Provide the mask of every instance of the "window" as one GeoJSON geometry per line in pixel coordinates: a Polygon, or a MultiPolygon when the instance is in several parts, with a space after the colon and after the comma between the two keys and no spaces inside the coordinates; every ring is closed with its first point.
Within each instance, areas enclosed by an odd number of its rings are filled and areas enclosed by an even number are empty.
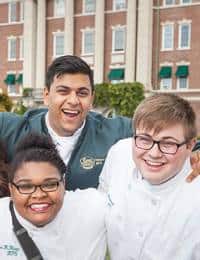
{"type": "Polygon", "coordinates": [[[183,23],[179,24],[179,49],[189,49],[190,47],[190,40],[191,24],[189,23],[183,23]]]}
{"type": "Polygon", "coordinates": [[[187,65],[180,65],[182,66],[178,66],[177,69],[176,73],[177,81],[177,87],[180,89],[187,89],[188,87],[188,81],[189,69],[187,65]]]}
{"type": "Polygon", "coordinates": [[[56,57],[63,55],[64,55],[64,34],[62,33],[55,33],[54,36],[54,45],[53,43],[54,48],[52,49],[54,49],[53,56],[56,57]]]}
{"type": "Polygon", "coordinates": [[[24,21],[24,1],[23,1],[21,2],[20,3],[20,21],[24,21]]]}
{"type": "Polygon", "coordinates": [[[186,4],[191,3],[191,0],[180,0],[181,5],[182,4],[186,4]]]}
{"type": "Polygon", "coordinates": [[[9,23],[12,23],[17,21],[17,2],[12,1],[14,2],[9,2],[9,6],[8,10],[9,14],[8,13],[9,20],[8,18],[9,23]]]}
{"type": "Polygon", "coordinates": [[[15,87],[16,79],[16,75],[14,73],[10,72],[9,75],[8,73],[4,81],[7,86],[7,88],[8,94],[12,95],[16,94],[16,85],[15,87]]]}
{"type": "Polygon", "coordinates": [[[112,37],[113,41],[112,52],[115,52],[124,51],[125,47],[125,27],[117,27],[119,28],[114,28],[113,31],[112,37]]]}
{"type": "Polygon", "coordinates": [[[160,86],[162,90],[167,90],[171,89],[172,83],[172,79],[170,78],[164,78],[160,80],[162,81],[161,82],[160,86]]]}
{"type": "Polygon", "coordinates": [[[93,54],[94,52],[94,31],[93,29],[91,30],[87,30],[83,31],[82,46],[82,53],[85,54],[93,54]]]}
{"type": "Polygon", "coordinates": [[[159,77],[161,80],[160,85],[161,89],[166,90],[171,89],[172,83],[172,77],[171,79],[172,73],[172,67],[168,66],[164,66],[162,67],[161,68],[159,73],[159,77]]]}
{"type": "Polygon", "coordinates": [[[174,25],[172,24],[164,24],[162,28],[162,50],[171,50],[173,49],[174,33],[174,25]]]}
{"type": "Polygon", "coordinates": [[[126,8],[126,0],[113,0],[113,9],[116,10],[122,10],[126,8]]]}
{"type": "Polygon", "coordinates": [[[83,7],[84,13],[94,13],[96,8],[96,1],[94,0],[84,0],[83,2],[84,6],[83,7]]]}
{"type": "Polygon", "coordinates": [[[10,38],[8,40],[8,59],[9,61],[16,60],[16,38],[14,37],[10,38]]]}
{"type": "Polygon", "coordinates": [[[178,89],[187,89],[188,87],[188,78],[178,78],[177,81],[177,85],[178,89]]]}
{"type": "Polygon", "coordinates": [[[175,1],[174,3],[174,0],[163,0],[164,2],[164,4],[165,6],[174,5],[175,1]]]}
{"type": "Polygon", "coordinates": [[[8,95],[16,95],[17,93],[16,85],[8,85],[7,87],[8,95]]]}
{"type": "Polygon", "coordinates": [[[23,60],[24,58],[24,39],[21,35],[20,40],[20,60],[23,60]]]}
{"type": "Polygon", "coordinates": [[[57,17],[64,17],[65,13],[65,1],[63,0],[55,0],[54,5],[54,16],[57,17]]]}

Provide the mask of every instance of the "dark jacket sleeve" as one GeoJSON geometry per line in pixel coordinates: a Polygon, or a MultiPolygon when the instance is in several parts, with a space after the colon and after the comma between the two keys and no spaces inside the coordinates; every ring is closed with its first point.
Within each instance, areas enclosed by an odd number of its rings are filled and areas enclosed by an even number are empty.
{"type": "Polygon", "coordinates": [[[193,147],[193,151],[195,151],[199,150],[200,152],[200,140],[198,140],[194,148],[193,147]]]}

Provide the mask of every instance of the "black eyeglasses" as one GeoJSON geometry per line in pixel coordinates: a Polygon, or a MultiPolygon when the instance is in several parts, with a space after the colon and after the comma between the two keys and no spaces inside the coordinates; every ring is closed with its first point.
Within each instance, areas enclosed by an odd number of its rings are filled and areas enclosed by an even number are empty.
{"type": "Polygon", "coordinates": [[[157,144],[160,151],[165,154],[176,154],[179,148],[180,147],[188,142],[189,141],[183,141],[182,143],[178,143],[167,141],[162,140],[160,141],[153,140],[150,136],[139,135],[135,135],[134,137],[135,141],[135,145],[139,148],[144,150],[148,150],[152,149],[152,147],[156,144],[157,144]]]}
{"type": "Polygon", "coordinates": [[[11,182],[12,185],[16,187],[16,189],[20,192],[18,193],[25,194],[30,194],[34,193],[37,189],[38,187],[44,192],[52,192],[57,190],[60,184],[63,180],[63,178],[59,179],[61,180],[54,180],[43,183],[39,185],[35,185],[30,183],[20,184],[18,185],[13,182],[11,182]]]}

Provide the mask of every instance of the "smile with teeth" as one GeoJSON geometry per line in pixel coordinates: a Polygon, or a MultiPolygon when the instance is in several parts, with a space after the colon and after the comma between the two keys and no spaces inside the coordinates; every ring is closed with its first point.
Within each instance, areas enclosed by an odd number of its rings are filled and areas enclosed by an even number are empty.
{"type": "Polygon", "coordinates": [[[50,206],[50,204],[48,203],[41,203],[37,204],[31,204],[30,207],[32,211],[37,212],[44,212],[48,210],[50,206]]]}
{"type": "Polygon", "coordinates": [[[163,166],[165,164],[162,162],[155,162],[147,160],[145,160],[146,164],[150,166],[157,167],[163,166]]]}
{"type": "Polygon", "coordinates": [[[62,112],[66,115],[71,116],[74,117],[72,116],[76,116],[81,112],[77,110],[76,110],[62,109],[62,112]]]}

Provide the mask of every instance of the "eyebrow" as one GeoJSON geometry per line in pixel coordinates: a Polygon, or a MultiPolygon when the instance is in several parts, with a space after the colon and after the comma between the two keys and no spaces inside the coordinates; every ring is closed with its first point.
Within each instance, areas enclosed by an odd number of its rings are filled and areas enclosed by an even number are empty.
{"type": "MultiPolygon", "coordinates": [[[[172,139],[176,142],[182,142],[174,137],[170,136],[165,136],[160,139],[158,140],[162,141],[165,140],[172,139]]],[[[141,135],[152,138],[152,139],[154,138],[150,135],[146,133],[138,133],[138,135],[141,135]]]]}
{"type": "MultiPolygon", "coordinates": [[[[74,89],[72,87],[65,85],[57,85],[56,88],[57,89],[61,88],[66,89],[74,89]]],[[[92,88],[89,86],[82,86],[76,89],[77,90],[81,90],[82,89],[89,90],[92,88]]]]}
{"type": "MultiPolygon", "coordinates": [[[[33,180],[31,179],[20,179],[15,182],[17,183],[23,182],[32,183],[33,180]]],[[[47,181],[54,180],[58,180],[58,178],[56,177],[51,177],[49,178],[45,178],[42,182],[42,183],[47,181]]]]}

